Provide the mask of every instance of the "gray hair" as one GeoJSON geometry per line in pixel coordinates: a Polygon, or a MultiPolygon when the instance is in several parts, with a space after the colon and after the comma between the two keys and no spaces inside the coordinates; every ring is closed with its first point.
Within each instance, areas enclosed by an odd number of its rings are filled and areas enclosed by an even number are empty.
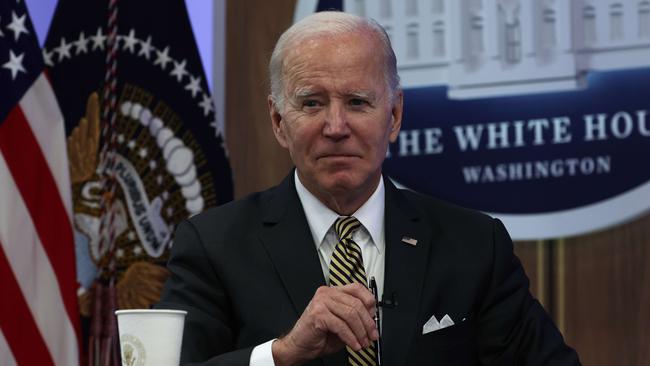
{"type": "Polygon", "coordinates": [[[380,41],[382,54],[385,61],[385,66],[387,73],[387,86],[392,98],[396,95],[399,88],[399,77],[397,72],[396,59],[390,40],[384,28],[377,22],[370,18],[363,18],[352,14],[335,11],[327,11],[313,14],[301,20],[293,25],[282,34],[276,44],[269,63],[269,70],[271,89],[271,96],[274,102],[278,105],[280,112],[284,112],[284,91],[283,68],[287,49],[295,46],[303,40],[320,36],[332,36],[355,32],[365,32],[375,36],[380,41]]]}

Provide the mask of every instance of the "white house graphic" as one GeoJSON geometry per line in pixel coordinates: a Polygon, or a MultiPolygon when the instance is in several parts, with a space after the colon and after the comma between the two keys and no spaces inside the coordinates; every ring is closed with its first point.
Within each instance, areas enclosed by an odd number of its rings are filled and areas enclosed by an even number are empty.
{"type": "Polygon", "coordinates": [[[650,0],[344,0],[344,11],[374,18],[387,29],[397,54],[399,71],[404,87],[447,85],[449,98],[462,99],[570,90],[586,87],[586,73],[590,71],[615,70],[650,66],[650,0]]]}

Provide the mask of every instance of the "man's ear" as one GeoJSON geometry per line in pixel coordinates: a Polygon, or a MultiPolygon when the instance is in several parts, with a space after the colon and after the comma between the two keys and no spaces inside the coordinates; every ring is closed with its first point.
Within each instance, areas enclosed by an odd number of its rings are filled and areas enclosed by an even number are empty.
{"type": "Polygon", "coordinates": [[[280,114],[279,107],[270,94],[267,98],[269,113],[272,125],[273,132],[276,139],[281,146],[288,149],[288,146],[282,125],[283,121],[283,116],[280,114]]]}
{"type": "Polygon", "coordinates": [[[399,134],[401,128],[401,124],[403,112],[403,92],[401,89],[397,91],[397,94],[394,98],[393,107],[391,113],[392,114],[390,128],[389,137],[391,143],[395,142],[399,134]]]}

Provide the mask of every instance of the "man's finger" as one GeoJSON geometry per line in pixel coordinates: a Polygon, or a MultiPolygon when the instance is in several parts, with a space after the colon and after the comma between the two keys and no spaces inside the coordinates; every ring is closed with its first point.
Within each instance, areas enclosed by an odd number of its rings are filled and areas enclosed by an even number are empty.
{"type": "Polygon", "coordinates": [[[339,339],[343,342],[348,346],[357,351],[363,348],[362,344],[361,344],[348,324],[333,314],[330,315],[322,319],[326,327],[329,332],[337,335],[339,339]]]}
{"type": "Polygon", "coordinates": [[[374,315],[376,308],[376,304],[374,295],[363,285],[358,283],[353,283],[343,286],[332,287],[335,289],[343,292],[349,295],[357,298],[362,301],[366,309],[368,309],[371,313],[371,315],[374,315]]]}
{"type": "Polygon", "coordinates": [[[370,341],[370,337],[374,328],[374,323],[360,300],[348,295],[338,293],[340,294],[333,294],[332,301],[326,302],[325,304],[330,312],[347,324],[354,334],[357,340],[362,346],[367,347],[370,341]]]}

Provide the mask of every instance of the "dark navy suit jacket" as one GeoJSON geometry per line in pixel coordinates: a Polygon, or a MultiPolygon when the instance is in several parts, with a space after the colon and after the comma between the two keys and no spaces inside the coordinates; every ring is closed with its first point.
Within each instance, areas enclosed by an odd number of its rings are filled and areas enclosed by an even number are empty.
{"type": "MultiPolygon", "coordinates": [[[[383,365],[580,365],[576,353],[564,343],[562,337],[541,306],[530,294],[528,280],[519,261],[513,253],[512,242],[501,222],[477,212],[461,208],[410,191],[398,189],[386,178],[385,231],[386,245],[384,294],[395,294],[398,304],[396,308],[383,310],[383,365]],[[441,319],[447,313],[456,325],[423,335],[423,326],[431,316],[441,319]],[[418,245],[410,245],[401,241],[404,236],[416,239],[418,245]]],[[[182,351],[182,364],[216,365],[248,365],[252,347],[287,333],[298,319],[319,286],[326,284],[309,227],[290,174],[279,186],[207,211],[180,224],[177,230],[168,267],[172,274],[166,285],[159,308],[187,309],[182,351]]],[[[345,365],[345,350],[312,362],[307,365],[345,365]]]]}

